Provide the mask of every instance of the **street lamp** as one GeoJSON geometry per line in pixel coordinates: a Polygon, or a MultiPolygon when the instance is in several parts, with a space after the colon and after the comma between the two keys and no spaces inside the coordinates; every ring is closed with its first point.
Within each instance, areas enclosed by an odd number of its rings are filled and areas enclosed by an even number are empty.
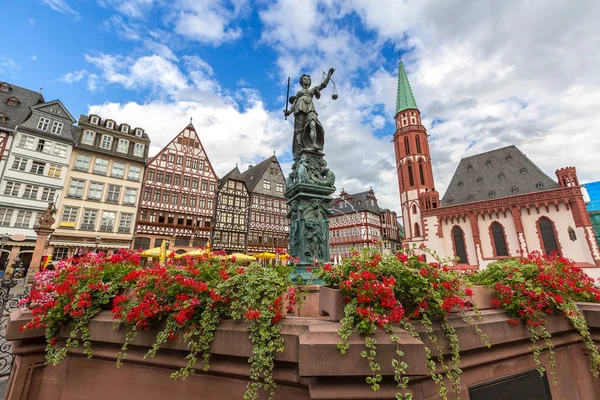
{"type": "Polygon", "coordinates": [[[95,253],[97,253],[98,252],[98,248],[101,242],[102,238],[100,236],[96,236],[95,239],[95,253]]]}

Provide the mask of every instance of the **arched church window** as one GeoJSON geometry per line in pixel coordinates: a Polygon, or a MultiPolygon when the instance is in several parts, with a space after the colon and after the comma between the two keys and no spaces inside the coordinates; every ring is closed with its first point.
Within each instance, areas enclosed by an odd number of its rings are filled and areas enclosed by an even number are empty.
{"type": "Polygon", "coordinates": [[[508,256],[508,252],[507,248],[505,235],[504,230],[501,224],[497,222],[493,222],[491,226],[492,237],[494,246],[495,254],[496,257],[504,256],[508,256]]]}
{"type": "Polygon", "coordinates": [[[463,230],[459,226],[455,226],[452,230],[452,235],[455,253],[455,255],[458,259],[458,264],[468,264],[468,263],[463,230]]]}
{"type": "Polygon", "coordinates": [[[401,165],[398,170],[398,175],[399,173],[401,183],[401,187],[404,189],[405,187],[403,171],[401,165]]]}
{"type": "Polygon", "coordinates": [[[413,174],[412,165],[409,164],[407,168],[408,172],[409,182],[409,186],[414,186],[414,178],[413,174]]]}
{"type": "Polygon", "coordinates": [[[405,149],[406,155],[410,155],[411,154],[410,149],[409,141],[408,137],[405,137],[404,140],[405,149]]]}
{"type": "Polygon", "coordinates": [[[423,164],[421,163],[420,162],[418,166],[419,170],[420,180],[421,185],[425,185],[425,180],[424,175],[423,164]]]}
{"type": "Polygon", "coordinates": [[[415,139],[416,141],[416,149],[417,153],[421,153],[421,150],[420,137],[417,135],[415,139]]]}
{"type": "Polygon", "coordinates": [[[568,230],[568,232],[570,240],[574,241],[577,240],[576,234],[573,228],[571,227],[569,227],[568,230]]]}
{"type": "Polygon", "coordinates": [[[415,222],[414,225],[414,233],[413,231],[414,235],[412,236],[417,236],[417,237],[421,236],[420,229],[420,228],[419,224],[415,222]]]}
{"type": "Polygon", "coordinates": [[[414,206],[413,204],[412,209],[413,214],[417,214],[417,208],[415,204],[414,206]]]}
{"type": "Polygon", "coordinates": [[[538,222],[538,227],[542,241],[543,249],[545,254],[549,255],[554,252],[560,254],[558,243],[552,222],[546,217],[542,217],[538,222]]]}

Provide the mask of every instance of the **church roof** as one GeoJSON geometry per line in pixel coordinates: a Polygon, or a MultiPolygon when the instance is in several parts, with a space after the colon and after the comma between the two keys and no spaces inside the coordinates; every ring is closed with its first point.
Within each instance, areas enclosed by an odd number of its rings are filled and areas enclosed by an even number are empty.
{"type": "Polygon", "coordinates": [[[475,202],[542,191],[557,188],[558,184],[540,169],[523,153],[515,145],[506,147],[464,158],[460,162],[441,201],[442,206],[448,206],[475,202]]]}
{"type": "Polygon", "coordinates": [[[417,109],[416,101],[415,101],[405,69],[401,59],[399,59],[398,83],[397,92],[396,109],[396,113],[403,111],[407,109],[417,109]]]}

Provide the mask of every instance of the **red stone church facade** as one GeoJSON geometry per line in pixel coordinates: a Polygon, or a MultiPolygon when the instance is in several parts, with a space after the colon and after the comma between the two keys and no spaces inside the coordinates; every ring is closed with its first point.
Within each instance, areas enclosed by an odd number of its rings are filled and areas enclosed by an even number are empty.
{"type": "Polygon", "coordinates": [[[413,96],[403,64],[399,68],[396,125],[394,140],[401,203],[405,232],[404,244],[423,244],[445,259],[455,258],[458,267],[466,269],[484,268],[489,263],[499,259],[515,257],[535,251],[545,254],[555,252],[574,260],[592,276],[600,277],[600,253],[594,238],[591,222],[587,214],[575,167],[567,167],[556,170],[556,181],[550,178],[513,145],[462,159],[442,199],[435,187],[427,132],[421,122],[421,116],[413,96]]]}

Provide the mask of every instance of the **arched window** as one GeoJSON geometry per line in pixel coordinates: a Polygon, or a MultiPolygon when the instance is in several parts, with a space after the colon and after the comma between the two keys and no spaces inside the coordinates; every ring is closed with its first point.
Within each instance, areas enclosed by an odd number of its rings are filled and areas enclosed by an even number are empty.
{"type": "Polygon", "coordinates": [[[402,189],[406,188],[405,187],[403,172],[402,167],[399,167],[398,172],[398,173],[400,177],[401,185],[402,189]]]}
{"type": "Polygon", "coordinates": [[[505,235],[504,230],[501,224],[497,222],[491,223],[491,230],[494,247],[496,257],[509,256],[507,248],[505,235]]]}
{"type": "Polygon", "coordinates": [[[568,230],[569,237],[571,241],[573,241],[577,240],[576,234],[573,228],[571,227],[569,227],[568,230]]]}
{"type": "Polygon", "coordinates": [[[425,180],[424,175],[423,164],[421,163],[419,163],[418,168],[419,168],[420,180],[421,185],[425,185],[425,180]]]}
{"type": "Polygon", "coordinates": [[[415,139],[416,141],[416,149],[417,153],[421,153],[421,150],[420,137],[417,135],[415,139]]]}
{"type": "Polygon", "coordinates": [[[417,208],[415,204],[414,206],[413,204],[412,209],[413,214],[417,214],[417,208]]]}
{"type": "Polygon", "coordinates": [[[410,187],[414,186],[414,178],[413,174],[412,165],[409,164],[407,168],[408,172],[409,184],[410,187]]]}
{"type": "Polygon", "coordinates": [[[538,226],[542,242],[544,252],[546,255],[550,255],[553,252],[560,254],[558,243],[552,223],[547,217],[543,217],[538,221],[538,226]]]}
{"type": "Polygon", "coordinates": [[[458,259],[458,264],[468,264],[467,254],[465,245],[464,236],[464,232],[459,226],[455,226],[452,231],[452,235],[454,244],[455,255],[458,259]]]}
{"type": "Polygon", "coordinates": [[[404,143],[405,147],[406,155],[410,155],[410,150],[409,141],[408,137],[405,137],[404,139],[404,143]]]}
{"type": "Polygon", "coordinates": [[[414,225],[414,229],[413,236],[421,236],[420,229],[420,228],[419,224],[415,222],[414,225]]]}

